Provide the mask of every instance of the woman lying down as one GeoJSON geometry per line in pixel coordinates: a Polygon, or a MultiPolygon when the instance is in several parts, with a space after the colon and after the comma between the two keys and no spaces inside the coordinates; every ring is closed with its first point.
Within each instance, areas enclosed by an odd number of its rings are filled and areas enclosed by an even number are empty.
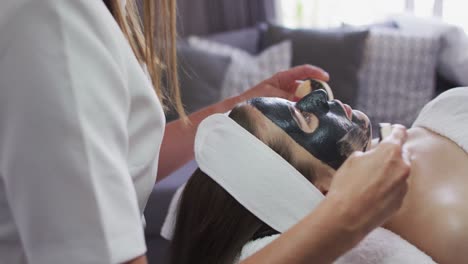
{"type": "MultiPolygon", "coordinates": [[[[253,141],[220,136],[216,143],[216,132],[207,132],[205,138],[209,141],[197,140],[196,155],[200,167],[186,184],[179,202],[177,215],[172,232],[171,263],[234,263],[251,255],[272,241],[288,228],[312,210],[319,196],[326,195],[334,173],[354,150],[366,150],[370,145],[371,139],[370,122],[366,115],[336,100],[329,100],[326,90],[315,90],[296,103],[276,98],[256,98],[234,108],[228,118],[223,116],[213,123],[234,121],[235,126],[219,129],[221,134],[236,130],[235,125],[254,136],[276,154],[267,153],[253,141]],[[212,155],[218,165],[203,164],[204,151],[214,151],[212,155]],[[284,176],[284,171],[280,170],[284,161],[291,165],[291,172],[284,176]],[[227,160],[242,155],[248,161],[224,160],[224,152],[227,160]],[[279,155],[283,160],[275,160],[275,155],[279,155]],[[268,171],[268,175],[261,174],[263,170],[268,171]],[[215,150],[224,146],[229,149],[215,150]],[[244,153],[233,154],[230,150],[244,153]]],[[[457,88],[446,92],[427,104],[408,133],[408,139],[404,147],[411,155],[411,172],[408,192],[401,209],[383,227],[374,231],[354,249],[339,259],[336,263],[433,263],[432,259],[438,263],[465,263],[468,258],[468,152],[468,88],[457,88]]]]}

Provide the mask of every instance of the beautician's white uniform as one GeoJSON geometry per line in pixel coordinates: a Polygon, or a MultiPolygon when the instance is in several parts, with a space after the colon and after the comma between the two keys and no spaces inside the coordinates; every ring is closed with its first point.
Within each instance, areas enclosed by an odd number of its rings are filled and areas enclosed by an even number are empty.
{"type": "Polygon", "coordinates": [[[158,155],[165,122],[161,106],[148,80],[114,19],[100,0],[3,0],[0,4],[0,264],[35,263],[41,264],[68,263],[119,263],[144,254],[146,250],[143,233],[142,213],[156,177],[158,155]]]}

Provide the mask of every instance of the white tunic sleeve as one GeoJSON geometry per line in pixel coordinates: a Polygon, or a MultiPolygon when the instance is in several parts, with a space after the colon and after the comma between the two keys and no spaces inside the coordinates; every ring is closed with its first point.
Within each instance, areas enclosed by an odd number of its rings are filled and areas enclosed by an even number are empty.
{"type": "Polygon", "coordinates": [[[144,254],[146,249],[135,189],[127,167],[128,139],[127,123],[129,110],[129,100],[125,69],[112,44],[115,36],[106,32],[109,25],[99,24],[100,19],[90,3],[99,1],[34,1],[27,3],[6,21],[0,22],[2,37],[0,44],[0,174],[7,202],[25,253],[29,263],[47,264],[60,263],[120,263],[144,254]]]}

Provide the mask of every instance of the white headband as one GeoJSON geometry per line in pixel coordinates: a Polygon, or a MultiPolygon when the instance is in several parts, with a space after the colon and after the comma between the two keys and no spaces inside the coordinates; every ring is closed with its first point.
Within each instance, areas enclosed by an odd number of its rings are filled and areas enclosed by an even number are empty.
{"type": "MultiPolygon", "coordinates": [[[[291,165],[266,145],[230,118],[222,114],[215,114],[205,119],[199,126],[195,141],[195,157],[200,169],[216,182],[248,210],[265,223],[274,229],[282,233],[294,225],[312,211],[325,196],[291,165]]],[[[176,204],[173,204],[162,230],[163,237],[171,239],[175,221],[176,204]]]]}

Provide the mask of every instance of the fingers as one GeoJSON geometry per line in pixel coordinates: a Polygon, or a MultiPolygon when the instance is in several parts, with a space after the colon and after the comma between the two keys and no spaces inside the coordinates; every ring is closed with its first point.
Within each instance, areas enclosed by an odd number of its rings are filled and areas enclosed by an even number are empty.
{"type": "Polygon", "coordinates": [[[382,141],[376,148],[371,150],[364,154],[369,154],[370,158],[372,155],[375,159],[380,161],[379,166],[382,170],[392,172],[394,179],[393,184],[399,184],[406,181],[410,174],[411,166],[410,158],[410,154],[403,146],[407,139],[408,135],[405,127],[400,125],[393,125],[392,128],[391,134],[382,141]]]}
{"type": "Polygon", "coordinates": [[[407,139],[407,132],[405,127],[400,125],[393,125],[390,135],[383,139],[383,140],[374,150],[381,153],[379,154],[385,156],[390,156],[394,155],[401,158],[402,156],[403,145],[407,139]]]}
{"type": "Polygon", "coordinates": [[[408,185],[407,181],[403,181],[399,187],[398,187],[396,191],[397,209],[399,209],[403,203],[405,197],[408,191],[409,186],[408,185]]]}
{"type": "Polygon", "coordinates": [[[391,216],[398,212],[402,207],[404,203],[405,198],[408,191],[408,184],[405,180],[395,188],[389,197],[388,205],[386,208],[386,212],[384,212],[386,215],[381,223],[378,224],[378,226],[382,226],[391,216]]]}
{"type": "Polygon", "coordinates": [[[296,82],[298,80],[302,80],[308,78],[312,78],[327,81],[329,80],[329,76],[327,72],[315,66],[309,65],[300,65],[302,66],[297,66],[285,71],[278,73],[276,77],[277,77],[280,87],[286,91],[291,92],[289,93],[294,93],[298,85],[296,82]]]}
{"type": "Polygon", "coordinates": [[[292,101],[296,100],[295,99],[295,95],[279,89],[274,88],[276,89],[274,93],[273,97],[277,97],[286,99],[292,101]]]}
{"type": "Polygon", "coordinates": [[[391,193],[389,197],[390,203],[388,210],[389,210],[389,217],[393,214],[397,212],[402,206],[409,188],[406,180],[398,183],[391,193]]]}
{"type": "Polygon", "coordinates": [[[393,151],[397,152],[398,156],[404,159],[403,160],[409,167],[410,163],[410,152],[406,150],[403,146],[407,139],[408,135],[405,127],[401,125],[395,124],[391,126],[391,130],[390,135],[384,138],[382,142],[379,146],[382,145],[381,150],[382,150],[382,154],[387,153],[393,151]]]}
{"type": "Polygon", "coordinates": [[[355,223],[355,226],[361,226],[367,232],[380,225],[395,213],[403,206],[404,199],[408,191],[408,178],[410,174],[411,167],[409,163],[405,163],[403,156],[404,155],[403,146],[407,138],[406,128],[402,126],[394,125],[390,135],[384,139],[381,144],[371,151],[363,152],[354,152],[338,170],[333,178],[328,195],[330,197],[346,197],[349,207],[343,214],[349,223],[355,223]]]}
{"type": "Polygon", "coordinates": [[[397,144],[401,146],[406,142],[407,136],[407,132],[405,127],[401,125],[392,125],[392,131],[390,135],[391,136],[389,136],[383,140],[383,142],[387,142],[397,144]]]}
{"type": "Polygon", "coordinates": [[[411,168],[411,164],[408,158],[403,157],[408,154],[403,153],[403,148],[400,144],[392,143],[386,143],[386,145],[382,145],[378,147],[380,151],[377,156],[381,161],[382,166],[389,171],[393,171],[393,174],[398,177],[395,178],[396,182],[405,181],[408,177],[410,173],[411,168]]]}

